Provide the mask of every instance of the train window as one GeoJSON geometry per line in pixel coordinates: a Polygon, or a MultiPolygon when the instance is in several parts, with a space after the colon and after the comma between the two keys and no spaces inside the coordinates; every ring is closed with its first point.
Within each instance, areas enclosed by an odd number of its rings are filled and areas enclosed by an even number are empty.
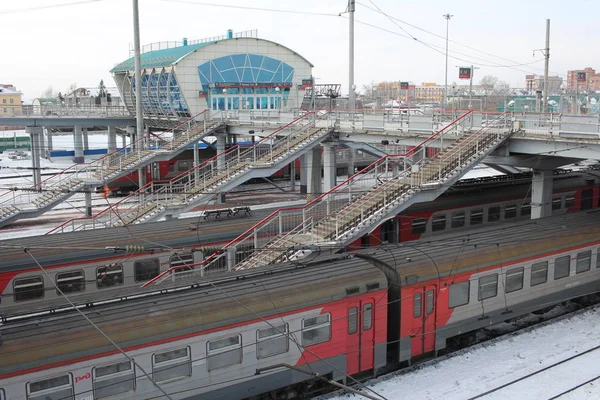
{"type": "Polygon", "coordinates": [[[600,247],[597,251],[596,267],[599,268],[600,268],[600,247]]]}
{"type": "Polygon", "coordinates": [[[547,282],[548,272],[548,261],[543,261],[545,262],[541,262],[533,264],[531,268],[530,285],[532,287],[537,285],[542,284],[547,282]]]}
{"type": "Polygon", "coordinates": [[[353,334],[357,332],[358,320],[358,307],[352,307],[348,309],[348,334],[353,334]]]}
{"type": "Polygon", "coordinates": [[[135,384],[136,380],[134,367],[132,361],[126,361],[100,367],[93,368],[92,373],[94,398],[97,399],[111,396],[117,394],[124,393],[135,390],[135,384]]]}
{"type": "Polygon", "coordinates": [[[521,206],[521,210],[520,215],[523,217],[532,215],[531,214],[531,206],[530,202],[524,202],[521,206]]]}
{"type": "Polygon", "coordinates": [[[96,273],[97,277],[96,280],[98,288],[106,288],[111,287],[118,286],[123,284],[123,269],[122,265],[118,264],[111,265],[103,266],[97,268],[96,273]]]}
{"type": "Polygon", "coordinates": [[[174,164],[170,164],[169,166],[169,170],[170,172],[174,172],[175,168],[175,165],[174,164]]]}
{"type": "Polygon", "coordinates": [[[499,206],[493,206],[488,208],[488,222],[495,222],[500,220],[501,207],[499,206]]]}
{"type": "Polygon", "coordinates": [[[178,349],[162,353],[153,354],[152,360],[153,378],[156,382],[163,382],[191,376],[192,365],[191,360],[191,353],[189,347],[178,349]]]}
{"type": "Polygon", "coordinates": [[[412,220],[412,234],[422,234],[426,232],[426,219],[424,218],[416,218],[412,220]]]}
{"type": "Polygon", "coordinates": [[[363,306],[363,331],[366,331],[372,328],[372,313],[373,305],[372,303],[368,303],[363,306]]]}
{"type": "Polygon", "coordinates": [[[566,255],[568,256],[559,257],[555,259],[554,268],[554,278],[555,280],[563,278],[569,276],[570,272],[570,256],[566,255]]]}
{"type": "Polygon", "coordinates": [[[454,308],[460,306],[465,305],[469,303],[470,281],[462,282],[451,284],[449,290],[449,308],[454,308]]]}
{"type": "Polygon", "coordinates": [[[189,169],[189,165],[188,160],[180,160],[182,161],[178,161],[177,166],[178,171],[181,172],[188,171],[189,169]]]}
{"type": "Polygon", "coordinates": [[[232,365],[242,363],[242,348],[241,335],[236,335],[234,336],[222,339],[210,341],[207,344],[207,362],[208,370],[211,371],[217,369],[226,367],[232,365]]]}
{"type": "Polygon", "coordinates": [[[360,289],[357,285],[356,287],[348,288],[346,288],[346,294],[347,296],[357,294],[360,292],[360,289]]]}
{"type": "Polygon", "coordinates": [[[523,289],[524,275],[524,267],[516,268],[507,271],[505,278],[505,293],[509,293],[523,289]]]}
{"type": "Polygon", "coordinates": [[[493,274],[485,276],[479,278],[478,300],[483,300],[497,296],[498,274],[493,274]]]}
{"type": "Polygon", "coordinates": [[[576,274],[580,273],[585,272],[590,270],[591,266],[591,250],[580,252],[577,254],[576,269],[576,274]]]}
{"type": "Polygon", "coordinates": [[[505,205],[505,213],[504,218],[506,219],[515,218],[517,215],[517,208],[515,204],[505,205]]]}
{"type": "Polygon", "coordinates": [[[194,269],[194,259],[192,254],[176,254],[170,258],[170,266],[173,267],[185,266],[185,268],[178,269],[178,271],[190,271],[194,269]]]}
{"type": "Polygon", "coordinates": [[[66,374],[61,376],[42,380],[28,383],[27,386],[27,400],[74,400],[74,392],[72,379],[70,374],[66,374]]]}
{"type": "Polygon", "coordinates": [[[562,199],[561,197],[557,197],[552,199],[552,210],[560,210],[562,207],[562,199]]]}
{"type": "Polygon", "coordinates": [[[273,356],[279,354],[286,353],[289,349],[289,329],[287,324],[268,328],[257,331],[257,358],[259,359],[273,356]]]}
{"type": "Polygon", "coordinates": [[[565,199],[565,208],[567,209],[573,207],[575,204],[575,197],[571,195],[567,195],[565,199]]]}
{"type": "Polygon", "coordinates": [[[374,282],[376,283],[367,283],[366,286],[366,290],[368,291],[372,291],[377,290],[381,287],[380,286],[379,282],[374,282]]]}
{"type": "MultiPolygon", "coordinates": [[[[58,288],[62,293],[66,294],[76,292],[80,292],[85,290],[85,276],[83,270],[77,270],[79,271],[60,273],[56,274],[56,284],[58,288]]],[[[60,293],[57,289],[57,295],[60,295],[60,293]]]]}
{"type": "Polygon", "coordinates": [[[158,259],[153,259],[149,260],[138,261],[134,262],[134,278],[136,282],[142,282],[147,281],[159,275],[160,271],[160,264],[158,259]]]}
{"type": "Polygon", "coordinates": [[[429,315],[433,313],[434,307],[434,290],[428,290],[426,293],[426,314],[429,315]]]}
{"type": "Polygon", "coordinates": [[[319,343],[329,341],[331,338],[331,315],[329,312],[328,314],[320,315],[316,317],[306,318],[302,320],[302,344],[305,346],[313,345],[319,343]]]}
{"type": "Polygon", "coordinates": [[[457,211],[452,214],[452,218],[451,225],[452,228],[457,228],[464,227],[465,225],[465,212],[463,211],[457,211]]]}
{"type": "Polygon", "coordinates": [[[421,317],[422,303],[422,294],[420,293],[415,293],[414,297],[413,308],[413,318],[417,318],[421,317]]]}
{"type": "Polygon", "coordinates": [[[470,224],[473,225],[479,224],[483,223],[483,209],[472,209],[470,213],[470,224]]]}
{"type": "Polygon", "coordinates": [[[44,289],[44,285],[42,277],[38,276],[36,277],[32,277],[20,279],[16,279],[13,284],[14,298],[15,301],[23,301],[36,299],[43,298],[45,293],[44,289]]]}
{"type": "Polygon", "coordinates": [[[446,226],[446,215],[444,214],[440,214],[438,215],[434,215],[432,219],[432,230],[433,232],[445,230],[446,226]]]}

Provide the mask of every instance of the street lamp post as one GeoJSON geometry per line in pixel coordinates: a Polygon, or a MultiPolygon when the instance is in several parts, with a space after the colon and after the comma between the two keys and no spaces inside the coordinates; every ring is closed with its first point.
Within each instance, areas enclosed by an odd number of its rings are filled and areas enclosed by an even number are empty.
{"type": "Polygon", "coordinates": [[[442,16],[447,20],[446,26],[446,38],[445,61],[445,80],[444,91],[443,108],[445,111],[447,107],[448,89],[448,57],[449,25],[449,21],[451,17],[453,17],[454,16],[448,13],[442,16]]]}

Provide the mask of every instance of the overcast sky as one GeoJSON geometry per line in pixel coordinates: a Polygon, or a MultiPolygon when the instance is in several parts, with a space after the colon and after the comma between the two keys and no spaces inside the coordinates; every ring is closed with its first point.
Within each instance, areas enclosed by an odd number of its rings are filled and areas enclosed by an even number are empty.
{"type": "MultiPolygon", "coordinates": [[[[385,80],[444,83],[446,22],[442,14],[454,14],[450,22],[449,82],[458,81],[456,66],[474,64],[481,67],[475,73],[475,82],[485,75],[494,75],[516,87],[523,87],[525,73],[543,74],[542,54],[533,50],[545,47],[545,20],[551,18],[551,73],[567,76],[566,70],[589,67],[600,69],[597,26],[600,13],[600,0],[529,0],[479,1],[451,0],[358,0],[356,7],[355,81],[359,90],[363,85],[385,80]],[[531,64],[510,68],[491,67],[494,65],[531,64]],[[419,29],[424,29],[440,36],[436,37],[419,29]],[[391,18],[377,12],[377,7],[391,18]],[[389,18],[402,20],[395,24],[389,18]]],[[[5,0],[0,3],[1,33],[0,38],[0,83],[11,83],[23,92],[26,98],[36,98],[49,86],[64,93],[73,82],[80,86],[96,86],[102,78],[109,87],[114,85],[109,69],[129,57],[128,48],[133,43],[132,0],[5,0]],[[79,1],[83,4],[55,6],[79,1]]],[[[226,34],[227,29],[238,31],[257,29],[259,37],[281,43],[302,55],[315,65],[314,74],[320,83],[342,83],[344,93],[348,91],[348,21],[345,15],[347,0],[252,0],[140,0],[141,45],[161,41],[202,38],[226,34]],[[330,14],[314,15],[210,6],[215,4],[330,14]]]]}

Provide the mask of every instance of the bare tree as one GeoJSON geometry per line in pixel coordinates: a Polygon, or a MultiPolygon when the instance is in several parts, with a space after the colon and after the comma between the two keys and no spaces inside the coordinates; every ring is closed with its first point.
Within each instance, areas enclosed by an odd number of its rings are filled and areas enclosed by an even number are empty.
{"type": "Polygon", "coordinates": [[[76,83],[74,82],[69,85],[67,93],[70,94],[71,94],[76,91],[77,87],[78,88],[76,83]]]}
{"type": "Polygon", "coordinates": [[[488,110],[492,109],[496,109],[497,105],[504,102],[510,94],[510,86],[507,82],[499,80],[496,76],[491,75],[487,75],[482,78],[480,82],[480,86],[484,89],[485,99],[485,106],[484,108],[488,110]]]}
{"type": "Polygon", "coordinates": [[[42,92],[42,98],[55,98],[57,95],[52,86],[49,86],[47,89],[42,92]]]}

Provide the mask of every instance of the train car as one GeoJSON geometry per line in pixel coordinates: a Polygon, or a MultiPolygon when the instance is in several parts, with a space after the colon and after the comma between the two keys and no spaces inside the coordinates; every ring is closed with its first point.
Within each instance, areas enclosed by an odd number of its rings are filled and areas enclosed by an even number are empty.
{"type": "MultiPolygon", "coordinates": [[[[183,264],[195,264],[203,261],[205,253],[210,254],[274,211],[269,209],[252,211],[252,216],[232,217],[218,219],[210,218],[183,219],[88,231],[7,240],[3,242],[4,248],[0,254],[0,318],[7,318],[18,314],[51,310],[62,301],[61,296],[53,287],[53,282],[69,293],[74,303],[86,305],[85,298],[89,293],[96,293],[102,298],[109,299],[116,295],[126,296],[130,288],[135,288],[170,268],[183,264]],[[35,258],[22,250],[31,246],[31,253],[35,258]],[[177,257],[171,253],[171,249],[177,249],[177,257]],[[78,243],[77,248],[72,248],[73,243],[78,243]],[[40,264],[46,272],[40,271],[40,264]]],[[[413,205],[397,217],[396,221],[411,221],[408,225],[385,223],[349,246],[348,251],[387,243],[405,243],[433,235],[513,221],[528,220],[530,216],[526,211],[531,177],[524,174],[519,178],[497,178],[492,182],[486,179],[461,183],[434,201],[413,205]],[[457,213],[464,215],[464,219],[457,224],[457,213]]],[[[558,174],[554,182],[555,196],[561,199],[561,208],[554,207],[553,213],[557,214],[589,208],[590,193],[595,196],[591,206],[598,207],[598,182],[588,174],[558,174]]]]}
{"type": "MultiPolygon", "coordinates": [[[[382,367],[391,368],[433,356],[477,330],[570,300],[597,294],[600,281],[600,241],[597,231],[600,213],[594,210],[558,215],[534,221],[507,221],[494,225],[465,227],[462,232],[442,233],[406,244],[381,246],[352,253],[325,255],[309,260],[202,278],[195,276],[157,288],[137,288],[128,298],[99,303],[86,314],[95,327],[73,310],[46,315],[35,314],[5,321],[0,328],[3,342],[0,348],[0,394],[10,399],[157,399],[167,392],[172,399],[225,399],[296,398],[315,382],[315,374],[339,381],[352,382],[356,374],[376,374],[382,367]],[[128,356],[123,355],[107,338],[111,338],[128,356]]],[[[95,302],[95,294],[90,293],[89,302],[95,302]]]]}

